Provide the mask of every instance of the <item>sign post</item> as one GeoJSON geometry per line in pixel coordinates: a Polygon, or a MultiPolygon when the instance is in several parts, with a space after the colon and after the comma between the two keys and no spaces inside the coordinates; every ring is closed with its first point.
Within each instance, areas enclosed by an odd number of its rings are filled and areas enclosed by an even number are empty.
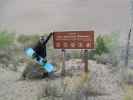
{"type": "Polygon", "coordinates": [[[86,73],[89,72],[88,65],[88,50],[84,50],[84,59],[83,57],[84,63],[84,70],[86,73]]]}
{"type": "Polygon", "coordinates": [[[65,66],[66,68],[65,61],[65,57],[66,53],[65,49],[60,50],[62,51],[62,66],[61,75],[64,76],[65,76],[65,66]]]}

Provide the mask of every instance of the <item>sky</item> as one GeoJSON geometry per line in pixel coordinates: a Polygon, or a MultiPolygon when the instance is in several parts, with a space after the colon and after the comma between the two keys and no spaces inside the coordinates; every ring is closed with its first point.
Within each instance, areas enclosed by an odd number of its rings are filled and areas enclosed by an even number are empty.
{"type": "Polygon", "coordinates": [[[94,30],[96,34],[108,34],[112,32],[118,32],[123,36],[127,34],[129,29],[129,17],[130,19],[129,12],[129,5],[128,0],[0,0],[0,27],[1,29],[5,29],[10,31],[14,31],[19,34],[20,33],[28,34],[45,32],[43,33],[57,31],[75,31],[73,30],[79,31],[94,30]]]}

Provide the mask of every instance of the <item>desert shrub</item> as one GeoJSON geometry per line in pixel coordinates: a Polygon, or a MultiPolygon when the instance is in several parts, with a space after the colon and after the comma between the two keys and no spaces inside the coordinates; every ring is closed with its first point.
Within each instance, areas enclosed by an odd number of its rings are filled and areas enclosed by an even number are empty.
{"type": "Polygon", "coordinates": [[[125,89],[124,93],[125,92],[124,100],[133,100],[133,94],[132,96],[133,92],[133,86],[131,85],[125,85],[124,89],[125,89]]]}
{"type": "Polygon", "coordinates": [[[97,60],[98,63],[105,63],[103,64],[109,63],[113,65],[113,66],[117,66],[119,62],[119,58],[120,54],[119,49],[119,33],[112,32],[110,35],[102,35],[104,36],[99,35],[96,39],[96,48],[95,50],[91,50],[88,57],[90,58],[88,59],[97,60]]]}
{"type": "Polygon", "coordinates": [[[81,56],[79,52],[77,51],[73,51],[71,54],[71,58],[78,59],[76,58],[81,58],[81,56]]]}
{"type": "Polygon", "coordinates": [[[133,84],[133,69],[128,68],[128,72],[127,79],[127,83],[132,84],[133,84]]]}
{"type": "Polygon", "coordinates": [[[22,74],[21,78],[24,79],[40,79],[44,78],[44,74],[45,72],[43,68],[38,64],[33,61],[30,60],[26,66],[22,74]]]}
{"type": "Polygon", "coordinates": [[[7,47],[11,45],[12,44],[13,44],[15,36],[15,34],[7,32],[8,31],[3,31],[1,32],[0,33],[0,48],[7,47]]]}
{"type": "Polygon", "coordinates": [[[97,55],[96,58],[97,63],[106,64],[107,64],[108,55],[107,54],[103,54],[101,55],[97,55]]]}
{"type": "Polygon", "coordinates": [[[29,35],[21,34],[23,35],[19,35],[17,39],[18,43],[22,44],[24,46],[34,45],[39,39],[39,35],[34,34],[36,35],[29,35]]]}
{"type": "Polygon", "coordinates": [[[19,37],[17,39],[18,42],[22,44],[28,41],[29,41],[29,39],[27,35],[21,34],[23,35],[19,35],[19,37]]]}
{"type": "Polygon", "coordinates": [[[8,67],[12,68],[16,68],[16,63],[17,65],[15,57],[17,56],[15,55],[14,54],[14,50],[15,46],[14,48],[15,44],[14,46],[15,34],[14,33],[10,33],[6,31],[2,31],[1,33],[0,31],[0,62],[4,67],[5,68],[10,68],[8,67]]]}
{"type": "Polygon", "coordinates": [[[116,32],[113,32],[109,35],[102,35],[104,36],[99,35],[96,39],[96,54],[101,55],[103,53],[108,53],[114,51],[114,48],[116,50],[119,46],[119,39],[120,35],[119,37],[120,34],[116,32]]]}
{"type": "Polygon", "coordinates": [[[105,43],[104,38],[105,37],[103,37],[100,35],[99,35],[96,40],[96,54],[98,55],[102,55],[103,53],[107,53],[108,51],[108,49],[105,43]]]}
{"type": "Polygon", "coordinates": [[[117,66],[118,65],[118,61],[117,57],[114,56],[110,54],[105,54],[105,53],[101,55],[96,55],[96,59],[97,63],[106,64],[111,64],[113,66],[117,66]]]}
{"type": "Polygon", "coordinates": [[[88,55],[88,59],[95,60],[96,60],[96,56],[100,56],[105,53],[108,53],[109,51],[109,50],[108,46],[107,46],[109,42],[106,42],[110,40],[110,37],[104,36],[99,35],[96,39],[96,46],[95,50],[91,50],[88,55]]]}
{"type": "Polygon", "coordinates": [[[95,50],[91,50],[88,55],[88,59],[95,60],[96,60],[96,51],[95,50]]]}

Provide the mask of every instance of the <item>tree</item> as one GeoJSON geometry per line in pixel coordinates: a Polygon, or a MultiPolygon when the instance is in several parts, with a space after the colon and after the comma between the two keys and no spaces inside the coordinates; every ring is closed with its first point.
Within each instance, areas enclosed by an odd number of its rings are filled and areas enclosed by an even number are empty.
{"type": "Polygon", "coordinates": [[[107,53],[108,51],[108,49],[105,43],[104,39],[101,35],[97,37],[96,42],[96,54],[101,55],[104,53],[107,53]]]}

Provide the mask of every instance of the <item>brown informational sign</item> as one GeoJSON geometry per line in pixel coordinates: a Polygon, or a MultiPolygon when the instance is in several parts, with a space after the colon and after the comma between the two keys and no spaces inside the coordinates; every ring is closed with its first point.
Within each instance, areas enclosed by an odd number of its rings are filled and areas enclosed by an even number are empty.
{"type": "Polygon", "coordinates": [[[54,48],[59,49],[93,49],[94,47],[94,31],[66,31],[64,32],[53,32],[53,38],[54,44],[54,48]]]}

